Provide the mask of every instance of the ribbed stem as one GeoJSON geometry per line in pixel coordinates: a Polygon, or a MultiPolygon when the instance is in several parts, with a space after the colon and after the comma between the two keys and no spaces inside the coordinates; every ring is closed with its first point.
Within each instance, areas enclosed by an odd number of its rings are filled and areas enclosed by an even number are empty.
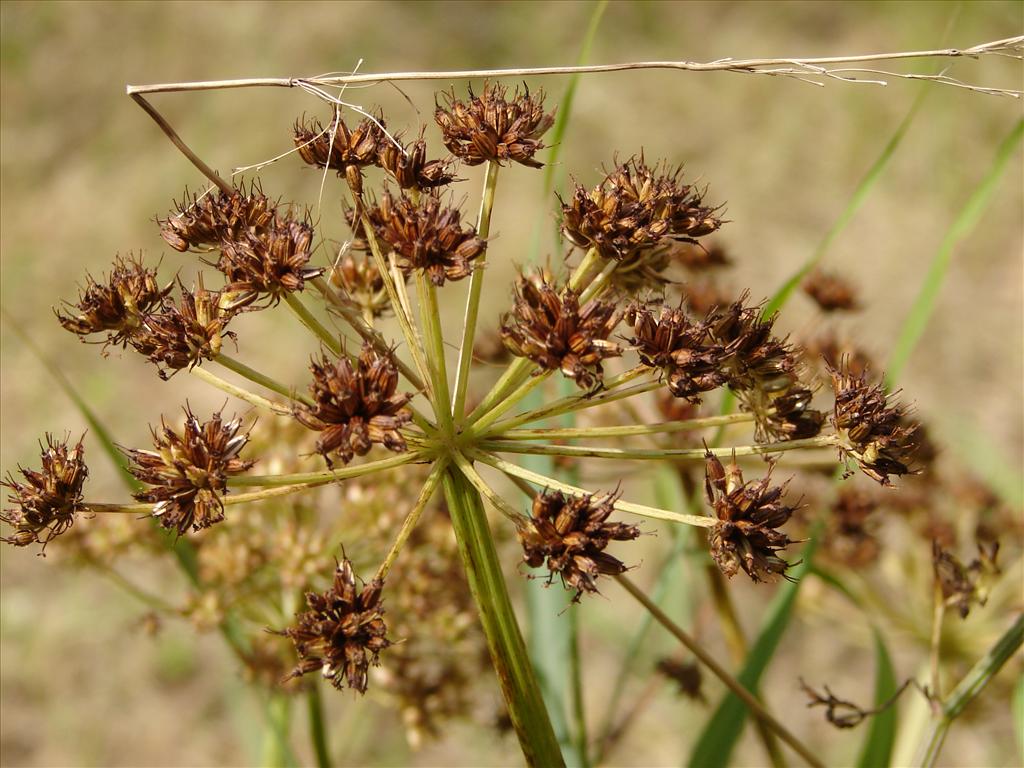
{"type": "Polygon", "coordinates": [[[480,495],[460,472],[449,468],[444,480],[446,497],[461,556],[471,591],[474,597],[500,686],[527,765],[547,768],[560,768],[564,763],[509,597],[480,495]]]}
{"type": "Polygon", "coordinates": [[[323,714],[323,707],[319,681],[314,679],[310,684],[307,693],[307,705],[309,721],[310,737],[316,759],[317,768],[331,768],[331,761],[323,714]]]}

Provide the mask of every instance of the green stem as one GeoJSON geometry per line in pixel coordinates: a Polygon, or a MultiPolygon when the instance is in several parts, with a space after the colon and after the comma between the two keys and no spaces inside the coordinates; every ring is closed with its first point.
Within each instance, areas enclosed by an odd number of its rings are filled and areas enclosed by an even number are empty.
{"type": "Polygon", "coordinates": [[[340,357],[344,355],[343,349],[337,335],[333,333],[328,329],[315,317],[294,293],[285,293],[285,300],[289,307],[302,323],[330,349],[336,356],[340,357]]]}
{"type": "Polygon", "coordinates": [[[618,269],[620,261],[609,261],[602,270],[590,283],[580,296],[579,302],[581,307],[592,299],[597,297],[606,287],[611,276],[618,269]]]}
{"type": "Polygon", "coordinates": [[[652,424],[640,424],[625,426],[603,427],[519,429],[512,429],[499,433],[502,440],[571,439],[588,439],[636,436],[692,431],[728,424],[751,422],[755,419],[753,414],[743,412],[709,417],[652,424]]]}
{"type": "Polygon", "coordinates": [[[365,475],[425,459],[427,455],[420,451],[409,451],[384,459],[338,469],[331,469],[315,472],[261,476],[255,475],[242,475],[228,479],[228,487],[249,486],[288,486],[321,482],[331,482],[365,475]]]}
{"type": "Polygon", "coordinates": [[[765,455],[780,452],[832,446],[836,443],[830,434],[812,438],[772,443],[709,449],[658,449],[604,448],[550,444],[536,444],[499,440],[484,440],[478,443],[480,448],[491,451],[520,454],[564,456],[586,458],[602,458],[620,460],[661,460],[665,459],[684,460],[703,460],[708,452],[719,457],[765,455]]]}
{"type": "Polygon", "coordinates": [[[307,701],[310,733],[310,737],[316,759],[317,768],[331,768],[330,754],[324,720],[322,699],[319,681],[314,679],[310,684],[307,690],[307,701]]]}
{"type": "Polygon", "coordinates": [[[929,768],[936,764],[948,731],[953,722],[980,693],[1006,663],[1024,644],[1024,613],[1018,615],[1012,626],[996,641],[983,658],[979,660],[957,685],[942,704],[940,716],[934,721],[930,730],[922,744],[915,764],[929,768]]]}
{"type": "Polygon", "coordinates": [[[549,377],[551,371],[544,371],[532,376],[505,397],[475,422],[472,427],[474,434],[482,434],[496,421],[510,409],[514,407],[532,391],[549,377]]]}
{"type": "Polygon", "coordinates": [[[313,401],[305,395],[298,394],[294,389],[288,387],[274,379],[253,369],[237,360],[222,353],[214,358],[216,362],[250,381],[293,400],[297,400],[308,405],[313,405],[313,401]]]}
{"type": "Polygon", "coordinates": [[[811,765],[817,768],[824,768],[822,764],[813,753],[780,722],[774,718],[748,690],[710,655],[707,651],[669,617],[635,585],[623,575],[613,576],[626,591],[647,609],[658,622],[683,644],[686,648],[741,700],[752,714],[764,723],[811,765]]]}
{"type": "Polygon", "coordinates": [[[460,472],[449,469],[444,478],[446,496],[461,556],[505,701],[527,765],[557,768],[564,763],[509,597],[480,495],[460,472]]]}
{"type": "Polygon", "coordinates": [[[580,291],[591,282],[595,275],[601,271],[603,259],[598,253],[596,248],[590,248],[586,253],[584,257],[571,276],[567,284],[568,289],[574,291],[580,291]]]}
{"type": "Polygon", "coordinates": [[[436,287],[421,270],[416,273],[416,286],[420,305],[421,319],[427,342],[427,365],[433,380],[434,397],[431,401],[439,427],[443,433],[451,435],[454,431],[444,343],[436,287]]]}
{"type": "Polygon", "coordinates": [[[228,382],[203,368],[198,366],[189,369],[190,373],[199,379],[230,395],[250,404],[270,411],[279,415],[291,415],[291,409],[286,405],[269,400],[228,382]]]}
{"type": "MultiPolygon", "coordinates": [[[[456,378],[455,398],[452,407],[453,418],[461,419],[464,413],[469,377],[472,361],[473,345],[478,317],[487,253],[485,244],[485,249],[475,262],[471,277],[464,319],[462,340],[456,378]]],[[[484,240],[488,238],[495,195],[496,183],[500,166],[494,161],[486,162],[484,186],[477,226],[477,235],[484,240]]]]}
{"type": "Polygon", "coordinates": [[[442,458],[435,462],[425,482],[418,499],[406,518],[391,548],[377,572],[376,579],[384,581],[407,540],[416,526],[423,512],[441,481],[443,473],[447,468],[449,462],[447,458],[442,458]]]}
{"type": "Polygon", "coordinates": [[[532,369],[534,365],[531,361],[525,358],[516,358],[505,370],[499,379],[476,408],[465,418],[464,423],[470,426],[483,416],[519,384],[532,369]]]}
{"type": "Polygon", "coordinates": [[[264,768],[286,768],[294,764],[294,757],[290,754],[291,700],[287,694],[279,693],[272,693],[266,705],[268,727],[264,735],[263,754],[261,762],[264,768]]]}

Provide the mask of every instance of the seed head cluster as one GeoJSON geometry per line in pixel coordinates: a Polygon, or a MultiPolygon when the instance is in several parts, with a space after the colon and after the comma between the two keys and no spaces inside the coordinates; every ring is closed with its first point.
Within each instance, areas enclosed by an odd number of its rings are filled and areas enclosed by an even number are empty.
{"type": "Polygon", "coordinates": [[[338,115],[325,129],[317,119],[307,122],[305,118],[296,122],[293,131],[294,143],[302,160],[316,168],[330,168],[345,178],[351,188],[358,194],[362,193],[362,168],[379,165],[379,154],[389,139],[385,132],[383,119],[366,117],[352,130],[338,115]]]}

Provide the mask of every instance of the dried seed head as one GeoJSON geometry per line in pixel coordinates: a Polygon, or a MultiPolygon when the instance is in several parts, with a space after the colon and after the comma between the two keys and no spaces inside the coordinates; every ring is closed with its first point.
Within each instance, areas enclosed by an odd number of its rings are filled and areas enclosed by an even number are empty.
{"type": "Polygon", "coordinates": [[[541,168],[544,164],[534,159],[534,154],[545,146],[539,138],[554,124],[554,111],[546,114],[543,109],[544,94],[542,90],[532,95],[526,86],[521,94],[517,87],[510,100],[506,98],[507,88],[499,84],[485,83],[483,95],[476,97],[470,88],[468,102],[456,100],[454,89],[441,95],[447,105],[436,105],[435,118],[443,133],[443,140],[449,151],[468,165],[479,165],[486,161],[501,163],[511,160],[533,168],[541,168]]]}
{"type": "Polygon", "coordinates": [[[583,388],[594,388],[603,377],[602,360],[621,355],[621,346],[607,340],[620,321],[622,313],[614,301],[592,299],[581,307],[579,293],[568,288],[560,292],[540,271],[528,276],[521,276],[517,282],[516,296],[512,312],[505,314],[501,321],[501,333],[504,346],[515,356],[528,358],[545,370],[559,370],[583,388]]]}
{"type": "Polygon", "coordinates": [[[398,372],[391,355],[381,355],[368,345],[364,345],[355,367],[346,356],[336,362],[324,355],[320,361],[312,360],[313,383],[310,388],[314,406],[299,406],[295,413],[296,419],[308,428],[322,432],[317,441],[317,450],[331,467],[331,455],[335,454],[346,464],[355,456],[368,454],[373,444],[379,444],[392,451],[405,452],[407,445],[399,430],[411,421],[412,415],[407,405],[412,395],[397,393],[398,372]]]}
{"type": "Polygon", "coordinates": [[[452,159],[426,161],[426,144],[421,130],[420,138],[406,146],[399,146],[389,140],[380,147],[377,163],[394,179],[401,189],[426,190],[448,185],[456,178],[451,171],[452,159]]]}
{"type": "Polygon", "coordinates": [[[742,473],[734,461],[726,468],[709,450],[706,454],[706,471],[705,490],[708,503],[713,507],[718,520],[709,537],[711,556],[725,575],[731,579],[741,568],[755,582],[770,581],[784,573],[790,565],[775,554],[793,541],[777,529],[786,523],[794,512],[794,508],[784,505],[781,500],[787,485],[771,487],[770,482],[771,469],[762,480],[744,483],[742,473]]]}
{"type": "Polygon", "coordinates": [[[189,291],[179,283],[181,294],[180,304],[165,302],[160,312],[146,316],[141,327],[131,336],[130,342],[135,349],[156,364],[161,378],[166,379],[179,369],[195,367],[204,359],[214,359],[220,351],[225,336],[233,339],[235,335],[226,329],[232,313],[224,308],[224,297],[221,292],[209,291],[202,287],[189,291]]]}
{"type": "Polygon", "coordinates": [[[308,610],[297,614],[295,626],[289,627],[280,633],[293,641],[300,661],[286,679],[295,678],[317,670],[339,690],[346,686],[360,693],[366,693],[369,666],[379,664],[379,653],[392,643],[386,638],[387,626],[384,620],[381,599],[383,582],[375,579],[359,588],[350,561],[344,558],[336,568],[332,588],[323,593],[307,592],[306,599],[308,610]]]}
{"type": "Polygon", "coordinates": [[[999,546],[998,542],[978,543],[979,557],[966,566],[950,552],[944,550],[937,542],[933,542],[933,566],[935,578],[941,590],[947,606],[955,606],[961,618],[966,618],[973,604],[984,606],[987,601],[989,581],[1000,572],[997,562],[999,546]]]}
{"type": "Polygon", "coordinates": [[[677,263],[690,272],[701,272],[720,269],[732,266],[733,262],[724,246],[717,242],[706,246],[699,243],[682,245],[672,251],[672,255],[677,263]]]}
{"type": "Polygon", "coordinates": [[[848,281],[838,275],[817,270],[807,277],[802,284],[803,291],[825,312],[844,311],[852,311],[860,308],[855,289],[848,281]]]}
{"type": "Polygon", "coordinates": [[[217,193],[189,197],[187,193],[180,203],[176,203],[176,212],[164,221],[158,220],[163,238],[171,247],[180,252],[196,249],[218,248],[222,242],[233,242],[242,240],[251,235],[260,236],[273,223],[277,205],[267,197],[257,185],[253,184],[247,192],[243,185],[229,193],[222,191],[217,193]]]}
{"type": "Polygon", "coordinates": [[[848,455],[854,458],[864,473],[883,485],[889,485],[889,475],[904,475],[912,472],[909,466],[914,450],[914,437],[918,425],[908,421],[906,408],[898,403],[889,406],[889,399],[882,386],[868,384],[867,374],[853,375],[843,360],[839,368],[829,368],[836,400],[832,421],[837,433],[841,461],[848,455]]]}
{"type": "Polygon", "coordinates": [[[18,467],[26,483],[19,482],[10,473],[0,485],[9,489],[7,501],[17,506],[0,511],[0,520],[15,528],[9,537],[0,537],[0,541],[20,547],[40,542],[44,550],[47,543],[70,528],[74,522],[76,514],[83,509],[82,489],[89,472],[83,460],[83,437],[73,446],[69,447],[69,438],[57,442],[52,435],[47,434],[45,447],[40,443],[42,467],[40,471],[18,467]]]}
{"type": "Polygon", "coordinates": [[[831,507],[828,523],[828,534],[823,537],[823,544],[828,554],[837,561],[851,568],[861,568],[868,565],[877,559],[880,549],[879,541],[871,530],[872,515],[878,509],[879,501],[877,497],[854,486],[843,485],[831,507]]]}
{"type": "Polygon", "coordinates": [[[380,272],[374,260],[365,253],[357,253],[350,249],[338,259],[330,274],[330,283],[343,291],[345,296],[362,310],[364,314],[379,318],[391,309],[391,304],[380,272]]]}
{"type": "Polygon", "coordinates": [[[705,278],[697,280],[689,280],[677,286],[678,293],[685,302],[691,313],[697,317],[706,317],[718,309],[729,305],[735,301],[736,297],[735,292],[726,289],[711,278],[705,278]]]}
{"type": "Polygon", "coordinates": [[[296,121],[293,131],[294,142],[300,156],[306,163],[319,168],[329,167],[345,178],[357,195],[362,193],[362,168],[379,164],[380,151],[391,141],[385,133],[383,119],[380,115],[374,120],[365,117],[353,130],[337,115],[325,129],[317,119],[307,122],[305,118],[296,121]]]}
{"type": "MultiPolygon", "coordinates": [[[[848,338],[839,337],[834,332],[825,331],[801,343],[804,356],[809,365],[816,366],[816,374],[824,361],[826,367],[838,369],[844,360],[848,371],[855,376],[862,376],[875,365],[871,355],[848,338]]],[[[827,370],[820,376],[815,376],[826,381],[831,380],[827,370]]]]}
{"type": "Polygon", "coordinates": [[[223,496],[227,493],[227,477],[245,472],[254,465],[254,461],[240,459],[239,455],[249,438],[248,432],[242,432],[240,419],[223,422],[220,412],[214,413],[208,421],[201,423],[186,405],[184,431],[179,435],[162,420],[160,428],[151,428],[155,450],[121,449],[131,461],[128,470],[139,480],[150,487],[134,494],[137,500],[154,504],[153,514],[164,528],[175,529],[181,536],[190,529],[198,531],[224,520],[223,496]]]}
{"type": "Polygon", "coordinates": [[[582,248],[595,248],[606,259],[631,260],[660,244],[675,242],[690,242],[719,228],[721,221],[714,216],[715,209],[703,206],[701,195],[692,186],[681,184],[682,168],[647,167],[642,156],[620,164],[596,187],[589,191],[577,183],[569,203],[562,202],[562,230],[572,243],[582,248]]]}
{"type": "Polygon", "coordinates": [[[662,371],[667,380],[669,390],[674,397],[686,399],[693,403],[700,403],[700,394],[721,387],[729,379],[722,369],[725,350],[709,338],[709,324],[692,322],[681,307],[672,309],[662,304],[657,318],[649,307],[636,303],[627,311],[627,322],[634,326],[634,337],[628,341],[637,348],[642,364],[662,371]]]}
{"type": "Polygon", "coordinates": [[[222,292],[222,305],[228,310],[248,305],[264,296],[269,304],[276,304],[284,294],[303,290],[305,281],[318,277],[325,272],[323,268],[307,266],[312,254],[313,229],[310,222],[275,215],[267,227],[257,233],[250,233],[235,240],[225,240],[220,244],[221,252],[217,267],[225,276],[227,283],[222,292]]]}
{"type": "Polygon", "coordinates": [[[417,203],[404,195],[397,198],[386,192],[378,203],[368,210],[367,215],[378,237],[389,245],[397,254],[399,267],[407,277],[415,270],[422,270],[436,286],[442,286],[446,280],[461,280],[472,273],[472,261],[483,253],[485,245],[472,226],[462,226],[460,211],[455,208],[442,206],[440,199],[431,195],[423,195],[417,203]]]}
{"type": "Polygon", "coordinates": [[[633,525],[608,521],[616,496],[611,494],[598,499],[593,496],[569,496],[557,491],[546,490],[535,497],[530,520],[517,532],[524,551],[524,561],[531,567],[539,567],[546,562],[550,574],[549,581],[558,575],[565,587],[577,590],[573,601],[578,601],[583,592],[596,593],[595,579],[602,574],[620,574],[628,570],[623,563],[604,551],[610,542],[632,540],[640,535],[640,529],[633,525]]]}
{"type": "Polygon", "coordinates": [[[68,314],[56,311],[58,319],[64,328],[82,337],[95,333],[106,332],[105,344],[126,345],[130,337],[140,326],[145,315],[160,306],[173,287],[173,282],[162,288],[156,280],[156,270],[144,267],[141,260],[130,255],[126,258],[116,257],[113,268],[106,283],[98,283],[88,276],[85,288],[80,291],[79,300],[76,304],[64,302],[68,314]]]}
{"type": "Polygon", "coordinates": [[[702,677],[699,665],[695,662],[685,663],[669,657],[664,657],[657,662],[656,670],[668,679],[676,683],[678,694],[695,701],[705,702],[706,700],[702,692],[702,677]]]}

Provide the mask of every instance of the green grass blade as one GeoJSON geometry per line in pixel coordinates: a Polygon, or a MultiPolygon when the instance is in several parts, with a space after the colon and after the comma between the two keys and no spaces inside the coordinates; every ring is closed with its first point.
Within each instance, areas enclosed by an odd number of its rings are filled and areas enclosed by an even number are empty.
{"type": "MultiPolygon", "coordinates": [[[[896,736],[897,720],[897,710],[894,704],[873,717],[857,763],[858,768],[884,768],[890,765],[896,736]]],[[[881,634],[877,628],[873,628],[876,662],[876,670],[874,704],[875,708],[884,706],[895,694],[898,686],[891,658],[881,634]]]]}
{"type": "Polygon", "coordinates": [[[879,155],[855,189],[851,199],[810,256],[783,284],[770,299],[764,310],[764,316],[769,316],[781,308],[805,278],[823,259],[831,245],[854,217],[882,175],[907,133],[913,121],[932,89],[926,86],[920,89],[918,94],[907,113],[879,155]]]}
{"type": "Polygon", "coordinates": [[[932,314],[955,249],[959,242],[970,233],[979,222],[1024,134],[1024,118],[1017,123],[1000,145],[990,168],[974,191],[946,234],[928,269],[920,291],[903,326],[888,363],[887,385],[897,381],[926,327],[932,314]]]}
{"type": "MultiPolygon", "coordinates": [[[[756,694],[760,680],[780,642],[790,620],[798,593],[804,577],[808,572],[816,545],[816,530],[802,553],[803,560],[791,573],[794,580],[781,586],[770,604],[760,633],[752,645],[746,661],[737,678],[750,692],[756,694]]],[[[747,710],[739,698],[730,692],[723,699],[702,732],[689,758],[688,765],[692,768],[724,768],[728,765],[731,753],[739,739],[747,718],[747,710]]]]}

